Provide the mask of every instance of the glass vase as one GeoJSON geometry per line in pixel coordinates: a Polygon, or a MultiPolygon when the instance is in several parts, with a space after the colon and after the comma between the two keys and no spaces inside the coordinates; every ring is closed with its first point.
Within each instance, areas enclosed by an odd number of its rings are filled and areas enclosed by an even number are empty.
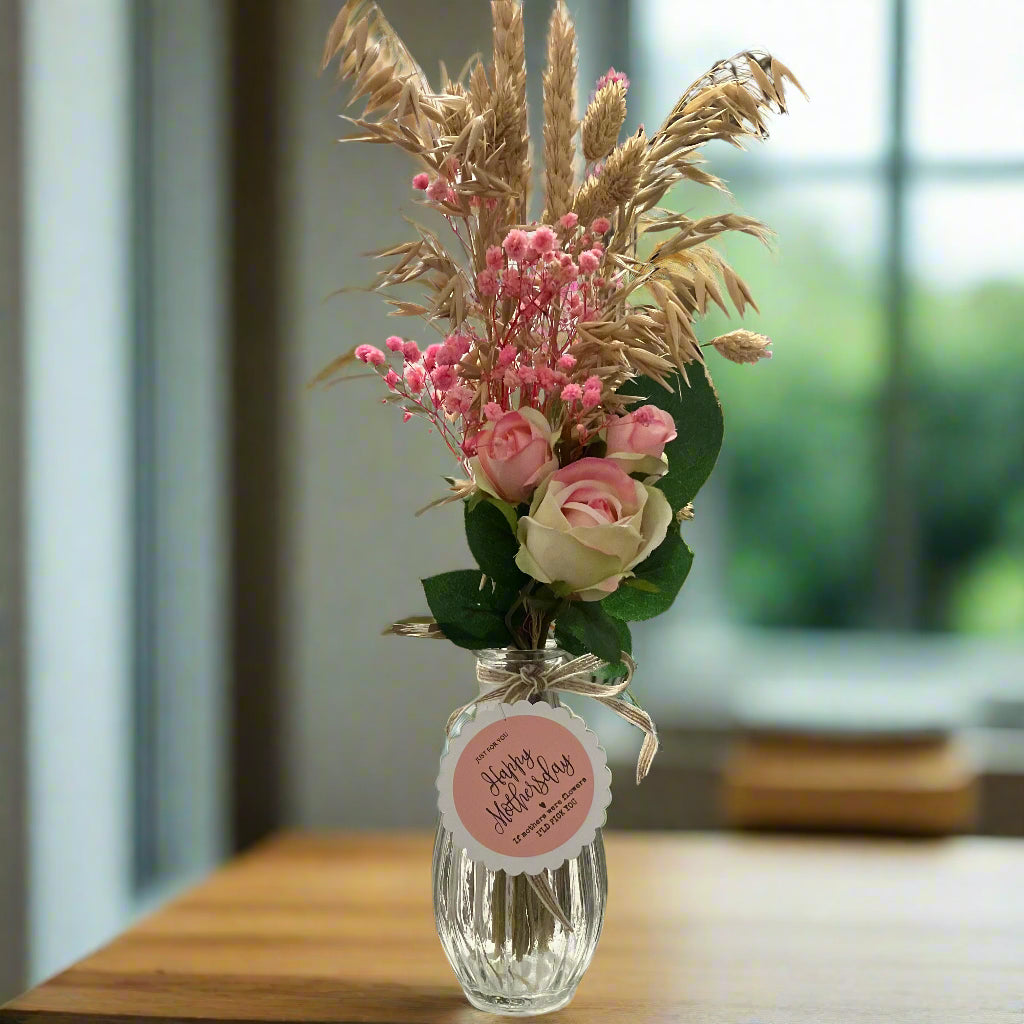
{"type": "MultiPolygon", "coordinates": [[[[436,926],[443,948],[470,1003],[484,1012],[513,1016],[538,1015],[567,1006],[593,956],[601,932],[607,896],[607,874],[601,829],[579,855],[556,869],[542,872],[573,928],[569,930],[544,906],[524,874],[513,876],[473,861],[439,822],[433,857],[433,891],[436,926]]],[[[476,653],[479,661],[487,666],[514,671],[528,662],[553,667],[571,660],[565,652],[551,646],[542,651],[489,650],[476,653]]],[[[474,712],[465,712],[451,730],[453,739],[474,712]]],[[[556,694],[544,694],[541,698],[558,707],[556,694]]]]}

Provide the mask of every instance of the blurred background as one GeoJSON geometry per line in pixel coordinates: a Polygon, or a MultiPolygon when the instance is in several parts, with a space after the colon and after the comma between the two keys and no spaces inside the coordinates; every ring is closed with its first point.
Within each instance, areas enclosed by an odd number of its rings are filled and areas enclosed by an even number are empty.
{"type": "MultiPolygon", "coordinates": [[[[336,145],[345,96],[315,70],[338,0],[0,0],[0,999],[60,968],[235,850],[277,827],[429,827],[434,816],[433,779],[446,715],[474,691],[471,658],[447,645],[379,638],[392,618],[424,611],[418,578],[471,563],[457,516],[445,509],[414,520],[449,468],[437,444],[378,404],[363,383],[309,393],[306,381],[342,349],[392,333],[379,298],[332,291],[371,279],[362,252],[402,240],[411,169],[395,152],[336,145]]],[[[636,631],[638,695],[658,721],[664,750],[643,789],[628,782],[639,739],[617,720],[581,706],[621,769],[609,823],[620,827],[699,828],[759,825],[1024,835],[1024,67],[1008,47],[1024,33],[1024,8],[994,0],[861,0],[825,5],[807,0],[737,0],[703,7],[670,0],[579,0],[582,100],[610,64],[631,75],[629,123],[653,125],[714,61],[749,46],[776,52],[807,88],[764,147],[706,153],[737,194],[735,208],[769,222],[781,238],[772,254],[743,238],[725,247],[761,304],[746,325],[775,339],[775,359],[755,367],[712,366],[727,414],[724,454],[685,534],[697,557],[683,595],[670,613],[636,631]]],[[[432,13],[410,0],[386,0],[384,10],[429,73],[489,48],[489,8],[479,0],[450,0],[432,13]]],[[[526,0],[535,116],[549,0],[526,0]]],[[[711,212],[730,202],[692,186],[673,196],[680,211],[711,212]]],[[[699,330],[708,339],[725,329],[714,317],[699,330]]]]}

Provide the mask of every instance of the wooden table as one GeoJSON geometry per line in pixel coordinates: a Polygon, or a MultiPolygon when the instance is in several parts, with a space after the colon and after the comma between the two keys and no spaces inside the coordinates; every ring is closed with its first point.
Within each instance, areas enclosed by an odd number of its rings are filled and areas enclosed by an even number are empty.
{"type": "MultiPolygon", "coordinates": [[[[572,1006],[548,1018],[555,1024],[856,1024],[992,1024],[1024,1021],[1024,842],[974,839],[902,841],[633,833],[608,837],[611,890],[605,930],[595,959],[572,1006]]],[[[430,839],[424,835],[286,835],[272,839],[76,966],[0,1009],[0,1022],[279,1021],[430,1023],[493,1021],[465,1004],[435,937],[430,897],[430,839]]]]}

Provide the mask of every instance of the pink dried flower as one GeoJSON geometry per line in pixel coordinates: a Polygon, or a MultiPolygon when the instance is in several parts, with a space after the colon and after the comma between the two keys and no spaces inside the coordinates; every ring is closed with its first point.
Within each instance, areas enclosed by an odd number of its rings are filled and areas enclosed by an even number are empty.
{"type": "Polygon", "coordinates": [[[539,254],[543,254],[553,250],[558,242],[552,229],[546,225],[542,225],[532,232],[530,239],[530,244],[533,250],[539,254]]]}
{"type": "Polygon", "coordinates": [[[625,90],[629,90],[630,80],[624,72],[618,71],[613,67],[610,67],[608,71],[599,78],[597,82],[597,89],[601,89],[606,85],[610,83],[618,83],[622,85],[625,90]]]}
{"type": "Polygon", "coordinates": [[[446,339],[445,343],[439,347],[439,351],[435,354],[435,366],[451,366],[457,364],[460,357],[458,352],[457,345],[452,341],[446,339]]]}
{"type": "Polygon", "coordinates": [[[446,343],[452,345],[460,358],[467,354],[470,350],[471,344],[470,338],[463,334],[450,335],[446,339],[446,343]]]}
{"type": "Polygon", "coordinates": [[[537,371],[537,382],[543,388],[550,391],[554,388],[556,381],[554,372],[548,366],[542,366],[537,371]]]}
{"type": "Polygon", "coordinates": [[[606,217],[602,216],[595,219],[592,224],[591,227],[594,233],[598,235],[605,235],[611,228],[610,220],[606,217]]]}
{"type": "Polygon", "coordinates": [[[355,356],[358,360],[371,365],[378,366],[384,364],[386,360],[384,353],[379,349],[373,346],[364,344],[356,347],[355,352],[355,356]]]}
{"type": "Polygon", "coordinates": [[[530,239],[526,232],[520,229],[512,229],[507,235],[502,244],[505,251],[511,259],[520,260],[525,258],[529,250],[530,239]]]}
{"type": "Polygon", "coordinates": [[[601,404],[601,394],[600,390],[586,389],[583,394],[582,403],[584,409],[589,410],[594,408],[601,404]]]}
{"type": "Polygon", "coordinates": [[[462,385],[457,385],[449,390],[444,400],[444,406],[447,411],[452,414],[468,412],[472,404],[473,398],[473,392],[468,388],[462,385]]]}
{"type": "Polygon", "coordinates": [[[447,197],[449,186],[447,180],[441,176],[430,183],[426,190],[426,195],[432,200],[439,202],[443,200],[447,197]]]}
{"type": "Polygon", "coordinates": [[[605,248],[604,242],[600,239],[592,240],[590,247],[599,257],[603,255],[605,248]]]}
{"type": "Polygon", "coordinates": [[[607,282],[603,276],[595,276],[593,279],[593,284],[595,288],[600,289],[606,286],[607,282]]]}
{"type": "Polygon", "coordinates": [[[579,260],[579,269],[582,274],[592,274],[597,270],[600,264],[600,260],[592,249],[581,254],[579,260]]]}
{"type": "Polygon", "coordinates": [[[441,391],[447,391],[455,384],[457,377],[455,370],[451,365],[439,365],[430,373],[430,377],[435,387],[441,391]]]}
{"type": "Polygon", "coordinates": [[[521,290],[523,281],[521,273],[517,267],[511,267],[503,272],[503,284],[506,291],[512,294],[518,294],[521,290]]]}
{"type": "Polygon", "coordinates": [[[558,360],[556,365],[560,370],[569,371],[573,369],[577,362],[576,358],[572,355],[568,353],[564,353],[558,360]]]}
{"type": "Polygon", "coordinates": [[[428,346],[423,356],[423,362],[425,369],[429,372],[434,370],[436,363],[436,358],[442,346],[436,343],[428,346]]]}
{"type": "Polygon", "coordinates": [[[493,297],[498,294],[499,286],[498,278],[494,270],[486,268],[477,275],[477,290],[480,296],[485,297],[493,297]]]}
{"type": "Polygon", "coordinates": [[[510,391],[518,389],[521,385],[521,381],[519,375],[515,369],[510,367],[506,369],[502,379],[505,387],[510,391]]]}
{"type": "Polygon", "coordinates": [[[574,383],[570,383],[563,388],[561,396],[563,401],[570,403],[581,400],[583,396],[583,392],[579,385],[574,383]]]}
{"type": "Polygon", "coordinates": [[[512,364],[516,359],[518,354],[517,348],[511,344],[506,344],[499,350],[498,364],[500,368],[505,368],[512,364]]]}
{"type": "Polygon", "coordinates": [[[417,190],[422,191],[426,191],[430,183],[430,179],[428,174],[422,172],[415,175],[412,180],[412,187],[417,190]]]}
{"type": "Polygon", "coordinates": [[[504,264],[504,255],[500,246],[489,246],[486,252],[486,266],[492,270],[497,271],[503,268],[504,264]]]}
{"type": "Polygon", "coordinates": [[[410,363],[406,365],[404,374],[409,390],[413,393],[418,393],[422,391],[426,382],[426,372],[422,366],[410,363]]]}
{"type": "Polygon", "coordinates": [[[568,212],[561,217],[559,222],[562,228],[569,231],[573,230],[577,225],[579,221],[578,215],[573,212],[568,212]]]}
{"type": "Polygon", "coordinates": [[[415,362],[420,359],[420,351],[416,342],[412,341],[406,341],[402,346],[402,351],[404,359],[408,362],[415,362]]]}
{"type": "Polygon", "coordinates": [[[386,339],[385,345],[389,351],[396,352],[401,350],[404,344],[403,339],[397,336],[391,336],[386,339]]]}
{"type": "Polygon", "coordinates": [[[537,371],[532,366],[521,366],[518,372],[520,380],[526,385],[531,386],[537,383],[538,377],[537,371]]]}
{"type": "Polygon", "coordinates": [[[563,264],[560,270],[560,278],[565,281],[574,281],[578,279],[580,268],[577,264],[570,260],[567,264],[563,264]]]}
{"type": "Polygon", "coordinates": [[[485,419],[492,422],[501,418],[503,414],[502,407],[495,402],[489,402],[483,408],[483,412],[485,419]]]}
{"type": "Polygon", "coordinates": [[[397,390],[397,386],[401,379],[394,369],[389,369],[383,380],[392,391],[397,390]]]}
{"type": "Polygon", "coordinates": [[[598,376],[592,375],[586,379],[584,386],[585,390],[596,390],[600,391],[602,387],[602,381],[598,376]]]}

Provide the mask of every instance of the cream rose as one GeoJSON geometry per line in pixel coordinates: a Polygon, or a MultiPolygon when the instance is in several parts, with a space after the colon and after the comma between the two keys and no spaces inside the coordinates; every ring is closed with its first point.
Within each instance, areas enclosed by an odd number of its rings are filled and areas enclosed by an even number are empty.
{"type": "Polygon", "coordinates": [[[584,458],[553,473],[537,489],[528,515],[519,519],[518,534],[520,548],[515,561],[521,570],[542,583],[566,583],[581,600],[598,601],[615,591],[623,577],[663,541],[673,517],[669,502],[661,491],[631,478],[618,462],[607,458],[584,458]]]}
{"type": "Polygon", "coordinates": [[[610,417],[606,429],[607,452],[605,457],[617,460],[627,473],[644,473],[650,476],[661,477],[668,471],[668,460],[664,453],[665,444],[677,437],[675,424],[671,416],[665,411],[653,405],[648,405],[637,408],[623,417],[610,417]]]}
{"type": "Polygon", "coordinates": [[[500,499],[515,505],[527,501],[539,483],[559,466],[553,454],[554,436],[545,416],[532,407],[506,413],[495,421],[488,422],[477,436],[477,453],[471,462],[474,479],[478,487],[500,499]]]}

